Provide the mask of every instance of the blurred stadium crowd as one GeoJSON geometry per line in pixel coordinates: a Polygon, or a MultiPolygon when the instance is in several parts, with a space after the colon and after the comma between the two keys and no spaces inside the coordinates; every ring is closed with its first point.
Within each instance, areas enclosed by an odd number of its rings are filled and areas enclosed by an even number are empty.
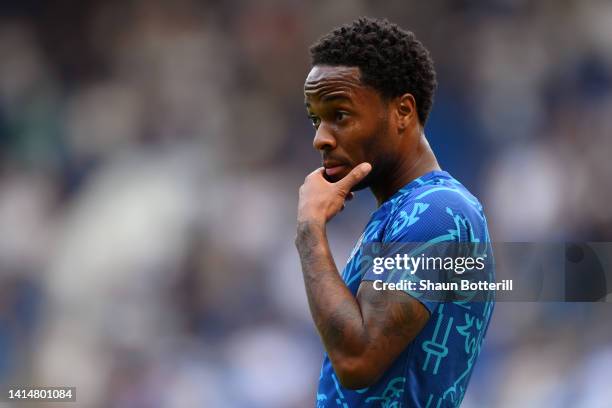
{"type": "MultiPolygon", "coordinates": [[[[309,68],[308,45],[333,27],[362,15],[386,17],[415,32],[432,52],[441,83],[426,132],[443,168],[465,183],[484,203],[494,241],[611,240],[612,110],[612,3],[607,1],[443,0],[427,1],[218,1],[2,1],[0,16],[0,384],[77,385],[78,407],[312,407],[322,351],[309,315],[293,240],[297,190],[304,176],[320,163],[310,144],[313,134],[303,107],[302,85],[309,68]]],[[[612,405],[612,307],[608,304],[499,303],[464,407],[603,407],[612,405]]],[[[375,203],[363,192],[330,227],[330,238],[340,269],[375,203]]]]}

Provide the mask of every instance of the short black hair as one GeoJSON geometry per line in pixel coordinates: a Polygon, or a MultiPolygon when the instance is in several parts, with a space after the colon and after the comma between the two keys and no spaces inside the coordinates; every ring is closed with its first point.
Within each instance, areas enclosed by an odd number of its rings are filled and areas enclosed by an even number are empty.
{"type": "Polygon", "coordinates": [[[421,124],[425,124],[433,103],[433,96],[437,84],[435,71],[432,59],[428,51],[412,32],[404,30],[385,19],[362,17],[350,23],[336,28],[321,38],[310,47],[311,61],[312,66],[323,65],[359,67],[361,74],[361,79],[364,84],[377,90],[384,98],[389,99],[408,93],[412,94],[416,102],[417,113],[421,124]]]}

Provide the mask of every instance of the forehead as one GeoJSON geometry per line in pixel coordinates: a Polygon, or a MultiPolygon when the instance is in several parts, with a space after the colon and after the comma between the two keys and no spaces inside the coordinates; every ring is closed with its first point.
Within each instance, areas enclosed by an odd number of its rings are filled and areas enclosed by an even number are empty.
{"type": "Polygon", "coordinates": [[[306,100],[321,99],[328,97],[346,97],[352,99],[369,90],[361,81],[361,74],[359,68],[355,67],[339,66],[314,66],[309,73],[304,84],[304,93],[306,100]]]}

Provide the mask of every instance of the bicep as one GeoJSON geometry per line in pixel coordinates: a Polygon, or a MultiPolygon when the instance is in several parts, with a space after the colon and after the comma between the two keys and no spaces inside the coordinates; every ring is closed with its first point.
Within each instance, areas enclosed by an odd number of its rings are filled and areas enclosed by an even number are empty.
{"type": "Polygon", "coordinates": [[[360,307],[370,346],[365,356],[379,374],[383,373],[397,357],[421,331],[427,322],[430,316],[429,312],[423,304],[413,297],[401,291],[393,290],[375,290],[372,281],[362,281],[357,294],[357,299],[360,307]]]}

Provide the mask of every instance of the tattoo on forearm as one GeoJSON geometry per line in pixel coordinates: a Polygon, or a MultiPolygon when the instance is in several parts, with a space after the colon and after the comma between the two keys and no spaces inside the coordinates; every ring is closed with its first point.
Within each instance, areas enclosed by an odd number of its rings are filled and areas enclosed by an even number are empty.
{"type": "Polygon", "coordinates": [[[325,230],[319,226],[306,224],[298,226],[296,245],[300,254],[305,286],[312,317],[329,356],[358,356],[362,355],[375,356],[372,364],[385,364],[384,359],[380,358],[390,351],[397,352],[419,332],[428,318],[422,318],[424,308],[415,300],[408,301],[407,295],[403,294],[394,295],[366,288],[355,297],[347,287],[338,273],[325,236],[325,230]]]}
{"type": "Polygon", "coordinates": [[[355,305],[353,301],[348,300],[344,300],[327,318],[321,325],[324,331],[322,334],[327,347],[341,347],[347,338],[354,340],[354,336],[358,335],[359,331],[354,328],[362,328],[362,319],[358,310],[355,310],[355,305]]]}
{"type": "Polygon", "coordinates": [[[353,349],[355,344],[360,340],[363,330],[363,320],[356,300],[344,283],[339,275],[327,244],[324,232],[316,226],[308,225],[299,225],[296,243],[300,255],[305,285],[312,316],[324,344],[328,352],[340,349],[353,349]]]}

